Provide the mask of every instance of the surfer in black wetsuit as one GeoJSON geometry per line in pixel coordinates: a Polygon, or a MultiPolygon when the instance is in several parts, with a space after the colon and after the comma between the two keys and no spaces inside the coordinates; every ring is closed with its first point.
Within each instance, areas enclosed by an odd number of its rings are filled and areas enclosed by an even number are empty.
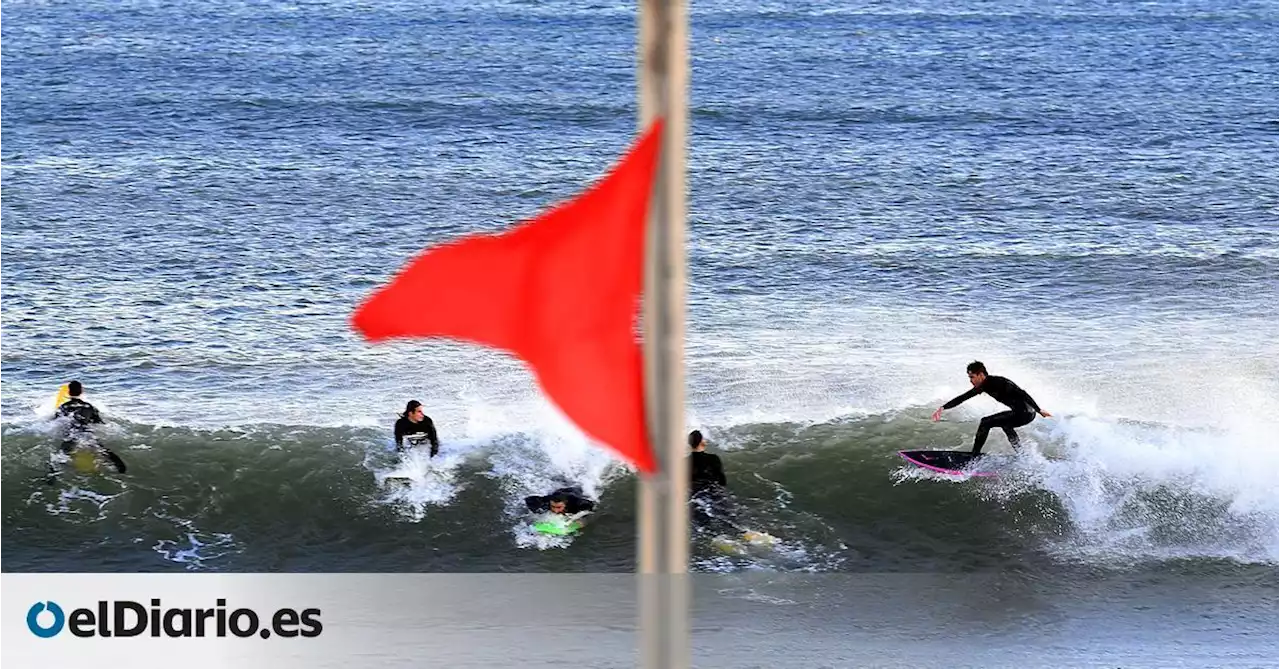
{"type": "Polygon", "coordinates": [[[690,486],[693,520],[715,531],[732,533],[737,531],[734,509],[727,490],[727,480],[721,460],[718,455],[706,452],[706,442],[700,430],[693,430],[688,436],[688,444],[692,450],[689,456],[690,486]]]}
{"type": "Polygon", "coordinates": [[[957,406],[981,393],[987,394],[997,401],[1007,406],[1010,410],[987,416],[981,419],[975,436],[972,454],[978,456],[991,429],[1000,428],[1007,436],[1012,447],[1018,448],[1019,438],[1014,428],[1026,425],[1033,421],[1037,413],[1046,418],[1051,417],[1050,413],[1043,411],[1031,396],[1011,380],[1001,376],[989,375],[983,363],[975,361],[969,364],[966,370],[973,389],[951,400],[935,411],[932,417],[934,421],[939,420],[943,411],[957,406]]]}
{"type": "Polygon", "coordinates": [[[596,503],[585,497],[581,488],[577,486],[559,488],[547,496],[530,496],[525,498],[525,504],[532,513],[576,514],[594,510],[596,503]]]}
{"type": "Polygon", "coordinates": [[[695,495],[704,492],[723,492],[727,485],[727,481],[719,456],[706,452],[706,442],[700,431],[694,430],[688,435],[688,443],[692,451],[689,457],[689,464],[691,479],[691,492],[695,495]]]}
{"type": "Polygon", "coordinates": [[[69,399],[56,409],[55,419],[67,419],[67,429],[60,448],[63,453],[69,456],[79,448],[88,447],[102,453],[119,473],[125,473],[127,468],[122,459],[109,449],[99,444],[90,426],[105,423],[96,407],[81,398],[83,388],[81,382],[73,380],[68,385],[68,393],[69,399]]]}
{"type": "Polygon", "coordinates": [[[416,446],[424,439],[430,442],[430,457],[434,457],[439,451],[439,440],[433,422],[425,413],[420,402],[412,400],[407,403],[404,414],[398,419],[394,426],[394,436],[397,450],[404,451],[404,442],[407,436],[411,446],[416,446]],[[416,438],[410,435],[425,435],[416,438]]]}

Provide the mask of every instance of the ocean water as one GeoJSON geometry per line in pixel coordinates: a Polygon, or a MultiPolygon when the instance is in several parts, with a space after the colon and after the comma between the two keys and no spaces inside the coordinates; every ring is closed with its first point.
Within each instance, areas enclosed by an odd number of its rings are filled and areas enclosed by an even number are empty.
{"type": "MultiPolygon", "coordinates": [[[[1238,629],[1258,631],[1234,646],[1273,660],[1280,517],[1278,396],[1278,15],[1273,3],[1212,0],[1131,3],[919,0],[905,3],[695,2],[691,9],[687,373],[688,417],[723,458],[743,522],[780,538],[776,547],[726,555],[703,528],[694,532],[694,570],[723,573],[1019,573],[1067,584],[1082,575],[1230,589],[1238,629]],[[968,448],[978,417],[1000,409],[982,397],[930,423],[932,409],[968,388],[963,366],[975,358],[1023,386],[1053,415],[1022,430],[1025,447],[1016,455],[997,431],[987,443],[1003,474],[993,480],[947,481],[903,466],[902,448],[968,448]]],[[[362,343],[346,322],[357,303],[421,249],[471,232],[499,230],[581,190],[604,173],[635,137],[635,7],[611,2],[15,2],[4,5],[2,106],[3,566],[6,571],[621,571],[633,569],[635,478],[628,468],[583,440],[541,397],[520,363],[497,352],[442,342],[362,343]],[[56,438],[44,404],[73,377],[108,419],[99,436],[129,462],[128,474],[44,476],[56,438]],[[602,502],[589,531],[568,540],[528,532],[520,499],[571,482],[602,502]],[[424,402],[444,441],[439,462],[391,453],[391,426],[408,399],[424,402]]],[[[1105,630],[1112,609],[1089,618],[1105,630]]]]}

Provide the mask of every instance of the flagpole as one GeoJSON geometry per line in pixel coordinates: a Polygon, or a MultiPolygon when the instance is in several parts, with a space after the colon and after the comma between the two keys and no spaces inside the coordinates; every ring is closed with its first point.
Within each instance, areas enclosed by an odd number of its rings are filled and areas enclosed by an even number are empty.
{"type": "Polygon", "coordinates": [[[685,200],[685,148],[689,70],[687,49],[688,33],[686,0],[639,0],[638,24],[639,125],[642,132],[657,117],[663,117],[664,129],[657,176],[651,196],[644,309],[646,382],[650,434],[659,466],[658,472],[640,480],[638,542],[641,662],[646,669],[684,669],[690,666],[688,557],[689,549],[688,485],[684,416],[685,200]]]}

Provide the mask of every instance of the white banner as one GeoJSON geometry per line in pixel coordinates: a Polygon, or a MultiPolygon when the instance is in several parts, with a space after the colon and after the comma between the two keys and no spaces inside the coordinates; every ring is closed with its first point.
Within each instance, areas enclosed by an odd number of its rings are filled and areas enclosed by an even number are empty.
{"type": "Polygon", "coordinates": [[[3,667],[80,667],[144,669],[249,668],[389,667],[634,666],[635,578],[623,575],[513,575],[121,574],[3,574],[3,667]]]}
{"type": "MultiPolygon", "coordinates": [[[[4,574],[0,578],[0,656],[4,669],[246,669],[477,668],[631,669],[639,665],[636,603],[641,577],[627,574],[4,574]]],[[[692,655],[695,667],[726,668],[903,667],[1141,667],[1276,666],[1277,594],[1273,575],[1245,588],[1236,576],[1156,579],[1124,575],[1046,579],[1011,573],[812,575],[758,572],[693,576],[692,655]]]]}

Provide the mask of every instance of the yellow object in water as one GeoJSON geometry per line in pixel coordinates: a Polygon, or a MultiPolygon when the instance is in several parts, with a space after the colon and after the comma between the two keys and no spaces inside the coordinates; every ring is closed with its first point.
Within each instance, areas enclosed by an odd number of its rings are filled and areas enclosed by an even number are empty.
{"type": "Polygon", "coordinates": [[[746,547],[730,538],[724,536],[720,536],[713,539],[711,543],[718,550],[724,553],[736,555],[744,555],[746,547]]]}
{"type": "Polygon", "coordinates": [[[749,530],[744,532],[742,536],[743,540],[754,545],[764,545],[771,546],[776,543],[777,539],[771,535],[763,532],[758,532],[749,530]]]}
{"type": "Polygon", "coordinates": [[[747,530],[739,536],[739,540],[724,536],[715,537],[712,541],[712,545],[722,552],[737,555],[746,555],[750,547],[773,547],[779,539],[767,533],[747,530]]]}
{"type": "Polygon", "coordinates": [[[85,473],[94,472],[97,468],[97,462],[96,455],[93,450],[82,448],[75,451],[71,456],[71,461],[76,470],[85,473]]]}
{"type": "Polygon", "coordinates": [[[63,404],[70,399],[68,384],[64,384],[59,389],[56,395],[55,395],[53,407],[55,411],[63,404]]]}

